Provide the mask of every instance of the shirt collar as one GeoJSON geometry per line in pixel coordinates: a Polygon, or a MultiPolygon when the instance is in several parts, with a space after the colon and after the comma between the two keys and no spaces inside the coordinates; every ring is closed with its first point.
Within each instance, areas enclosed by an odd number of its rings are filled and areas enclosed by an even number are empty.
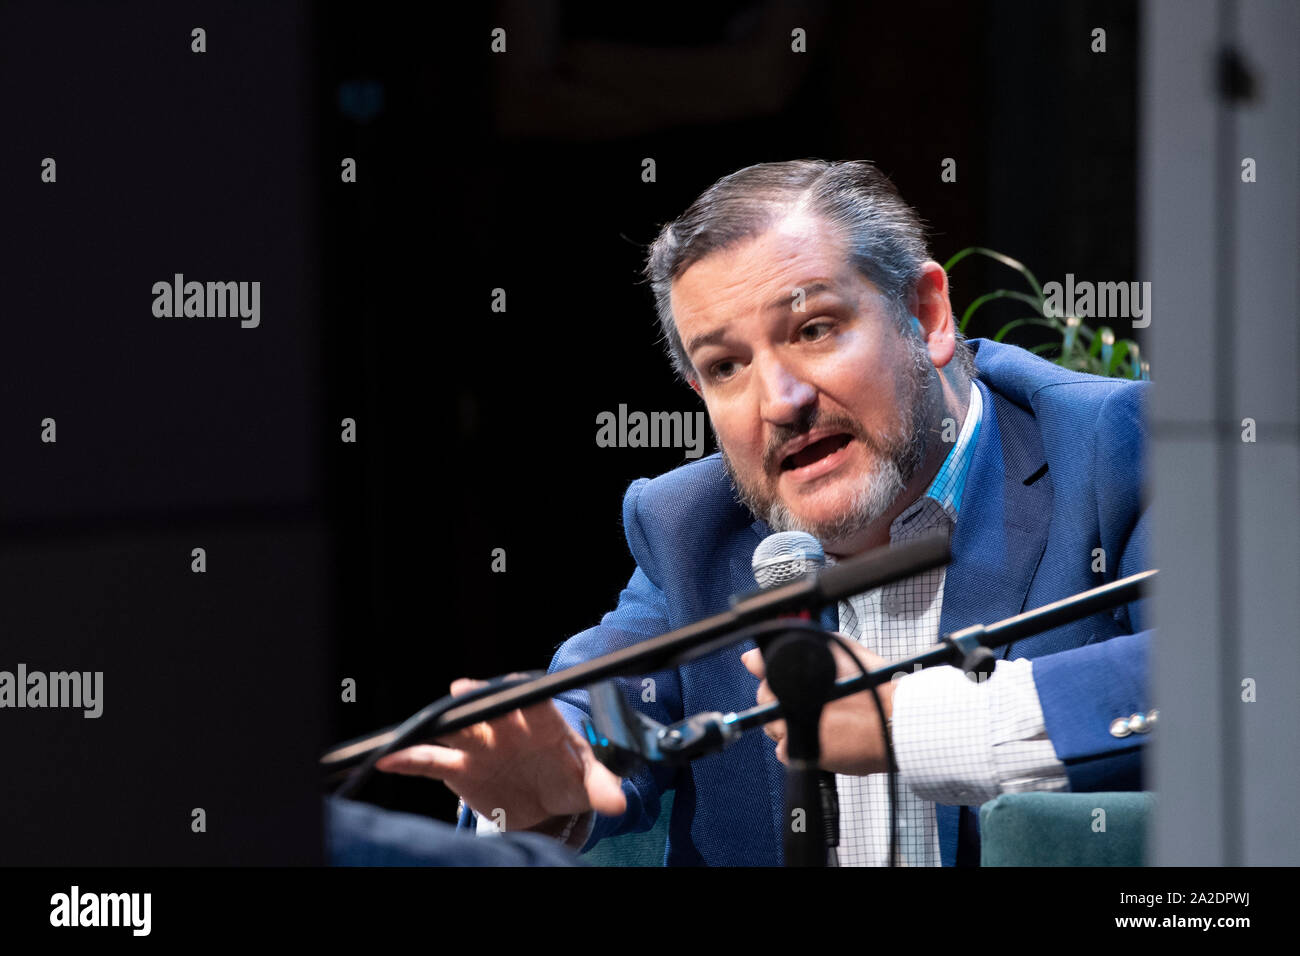
{"type": "MultiPolygon", "coordinates": [[[[970,401],[962,427],[953,445],[926,492],[899,515],[891,525],[890,534],[892,540],[920,532],[920,527],[904,529],[925,505],[927,498],[937,503],[949,520],[955,525],[982,418],[982,396],[972,379],[970,386],[970,401]]],[[[928,528],[933,522],[927,521],[922,523],[928,528]]]]}
{"type": "Polygon", "coordinates": [[[954,444],[925,494],[939,503],[955,522],[960,505],[968,471],[972,460],[976,440],[982,420],[982,395],[972,379],[970,386],[970,401],[963,425],[954,444]]]}

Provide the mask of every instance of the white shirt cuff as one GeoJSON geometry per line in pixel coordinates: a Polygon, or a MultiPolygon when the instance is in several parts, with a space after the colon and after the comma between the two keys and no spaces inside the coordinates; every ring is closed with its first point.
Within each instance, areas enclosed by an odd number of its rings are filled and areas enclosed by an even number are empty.
{"type": "Polygon", "coordinates": [[[1032,662],[1024,658],[1011,661],[997,661],[994,673],[978,684],[957,668],[949,666],[926,669],[900,678],[894,692],[892,714],[893,744],[902,780],[920,798],[943,804],[976,806],[1004,793],[1068,789],[1068,779],[1048,737],[1032,674],[1032,662]]]}

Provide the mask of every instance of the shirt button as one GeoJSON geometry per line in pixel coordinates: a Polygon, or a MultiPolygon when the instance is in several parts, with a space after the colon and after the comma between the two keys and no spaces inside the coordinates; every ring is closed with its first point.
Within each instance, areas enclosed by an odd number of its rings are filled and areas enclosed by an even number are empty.
{"type": "Polygon", "coordinates": [[[1132,731],[1126,718],[1118,718],[1110,724],[1109,731],[1112,736],[1118,738],[1123,738],[1129,736],[1132,731]]]}

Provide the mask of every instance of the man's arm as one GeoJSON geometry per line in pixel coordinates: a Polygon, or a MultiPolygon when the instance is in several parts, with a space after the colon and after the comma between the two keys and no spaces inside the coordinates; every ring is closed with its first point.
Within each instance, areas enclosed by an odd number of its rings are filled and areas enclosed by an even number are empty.
{"type": "Polygon", "coordinates": [[[994,673],[978,684],[956,667],[933,668],[899,679],[893,698],[892,740],[899,769],[905,783],[920,798],[942,804],[977,805],[1006,792],[1067,789],[1067,776],[1046,731],[1029,659],[998,661],[994,673]]]}
{"type": "MultiPolygon", "coordinates": [[[[1149,695],[1148,656],[1152,632],[1145,613],[1150,601],[1143,599],[1118,610],[1133,632],[1034,661],[1034,679],[1048,733],[1068,775],[1072,791],[1142,789],[1142,751],[1156,718],[1149,695]]],[[[1100,410],[1094,445],[1095,506],[1104,554],[1111,560],[1116,580],[1149,568],[1151,511],[1141,505],[1144,444],[1142,400],[1148,388],[1135,383],[1116,390],[1100,410]]]]}
{"type": "Polygon", "coordinates": [[[1049,790],[1095,791],[1141,789],[1141,747],[1154,721],[1146,693],[1146,661],[1150,632],[1139,632],[1031,660],[1000,661],[992,677],[977,685],[954,667],[935,668],[899,679],[893,698],[893,741],[900,772],[916,796],[939,803],[977,805],[1004,793],[1049,790]]]}
{"type": "MultiPolygon", "coordinates": [[[[903,678],[895,698],[894,737],[900,765],[917,795],[942,803],[976,804],[1004,792],[1069,789],[1079,791],[1141,789],[1141,748],[1154,721],[1147,692],[1147,656],[1151,631],[1143,631],[1145,601],[1136,601],[1115,612],[1136,632],[1026,661],[1002,663],[983,687],[957,685],[965,676],[947,668],[903,678]]],[[[1150,534],[1150,511],[1141,507],[1143,435],[1141,420],[1144,386],[1128,385],[1115,390],[1100,409],[1094,433],[1092,469],[1099,542],[1116,579],[1145,570],[1150,534]]]]}

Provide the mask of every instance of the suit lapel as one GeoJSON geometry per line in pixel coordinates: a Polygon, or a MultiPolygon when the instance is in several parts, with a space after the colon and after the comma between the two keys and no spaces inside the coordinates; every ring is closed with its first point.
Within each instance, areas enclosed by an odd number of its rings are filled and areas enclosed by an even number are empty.
{"type": "Polygon", "coordinates": [[[1052,499],[1051,475],[1046,473],[1027,486],[1024,481],[1039,471],[1046,460],[1032,415],[989,389],[977,380],[984,402],[984,414],[951,543],[952,556],[945,578],[940,630],[945,634],[974,623],[989,623],[1020,612],[1045,547],[1052,499]]]}
{"type": "MultiPolygon", "coordinates": [[[[1041,470],[1045,461],[1039,433],[1031,414],[976,381],[984,402],[984,415],[951,542],[951,560],[946,573],[940,629],[945,634],[975,623],[989,623],[1020,613],[1046,544],[1053,492],[1050,474],[1044,473],[1026,486],[1025,482],[1041,470]]],[[[957,866],[962,814],[969,811],[957,806],[937,805],[936,814],[943,865],[957,866]]],[[[973,866],[979,861],[965,857],[974,853],[974,843],[966,846],[960,863],[973,866]]]]}

